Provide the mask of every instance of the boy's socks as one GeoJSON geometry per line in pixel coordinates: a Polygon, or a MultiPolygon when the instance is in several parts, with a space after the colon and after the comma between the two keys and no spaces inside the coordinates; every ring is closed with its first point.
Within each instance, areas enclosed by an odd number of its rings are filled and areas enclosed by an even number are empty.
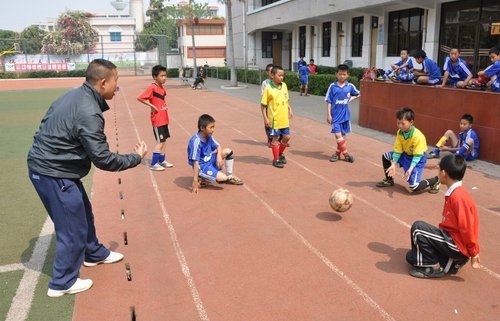
{"type": "Polygon", "coordinates": [[[437,176],[434,177],[429,179],[422,180],[417,187],[413,189],[414,192],[419,191],[424,189],[437,183],[438,181],[439,180],[437,176]]]}
{"type": "Polygon", "coordinates": [[[343,138],[338,138],[337,141],[337,149],[344,155],[348,155],[348,152],[345,139],[343,138]]]}
{"type": "Polygon", "coordinates": [[[470,148],[470,145],[468,143],[464,143],[456,153],[460,155],[464,156],[470,148]]]}
{"type": "Polygon", "coordinates": [[[159,151],[153,151],[152,156],[151,165],[154,165],[158,163],[160,159],[160,155],[161,155],[159,151]]]}
{"type": "Polygon", "coordinates": [[[160,154],[159,157],[158,162],[160,163],[164,162],[166,158],[165,154],[160,154]]]}
{"type": "Polygon", "coordinates": [[[280,144],[273,142],[271,143],[271,147],[273,155],[273,161],[278,161],[280,153],[279,154],[280,148],[280,144]]]}
{"type": "Polygon", "coordinates": [[[279,148],[279,155],[282,155],[287,146],[287,144],[285,144],[281,142],[280,141],[279,148]]]}
{"type": "Polygon", "coordinates": [[[438,141],[436,144],[436,147],[439,149],[441,147],[445,144],[446,144],[447,140],[447,137],[446,136],[442,136],[438,141]]]}
{"type": "Polygon", "coordinates": [[[226,172],[227,176],[231,177],[233,172],[234,159],[232,157],[230,158],[226,158],[225,163],[226,172]]]}
{"type": "Polygon", "coordinates": [[[386,179],[391,180],[392,180],[392,178],[388,176],[387,172],[386,171],[392,164],[392,162],[384,157],[384,155],[382,155],[382,160],[384,172],[386,179]]]}

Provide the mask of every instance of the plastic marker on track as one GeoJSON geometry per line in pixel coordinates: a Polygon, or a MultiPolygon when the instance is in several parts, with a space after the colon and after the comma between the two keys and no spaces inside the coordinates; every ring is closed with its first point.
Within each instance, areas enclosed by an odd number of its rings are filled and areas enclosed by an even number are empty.
{"type": "Polygon", "coordinates": [[[132,273],[130,268],[130,264],[128,263],[126,263],[125,266],[126,272],[126,276],[128,281],[132,281],[132,273]]]}

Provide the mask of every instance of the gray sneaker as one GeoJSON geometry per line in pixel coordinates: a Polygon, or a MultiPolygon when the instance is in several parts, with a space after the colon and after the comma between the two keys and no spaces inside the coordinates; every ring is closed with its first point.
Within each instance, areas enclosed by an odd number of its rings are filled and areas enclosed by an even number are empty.
{"type": "Polygon", "coordinates": [[[392,179],[384,178],[384,179],[376,184],[376,187],[385,187],[394,186],[394,180],[392,179]]]}
{"type": "Polygon", "coordinates": [[[435,194],[439,193],[440,189],[440,182],[438,181],[437,183],[433,184],[430,186],[430,190],[428,192],[432,194],[435,194]]]}

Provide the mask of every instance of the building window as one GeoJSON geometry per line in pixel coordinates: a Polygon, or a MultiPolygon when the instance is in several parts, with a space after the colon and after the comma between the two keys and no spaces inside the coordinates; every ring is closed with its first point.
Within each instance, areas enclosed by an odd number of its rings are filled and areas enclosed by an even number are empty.
{"type": "Polygon", "coordinates": [[[265,6],[273,3],[278,1],[280,0],[261,0],[261,6],[265,6]]]}
{"type": "Polygon", "coordinates": [[[273,45],[272,47],[273,39],[273,32],[262,32],[262,58],[273,58],[273,45]]]}
{"type": "MultiPolygon", "coordinates": [[[[200,47],[196,46],[196,57],[199,58],[225,58],[226,51],[226,47],[200,47]]],[[[193,49],[192,47],[188,47],[187,57],[189,58],[193,58],[193,49]]]]}
{"type": "Polygon", "coordinates": [[[399,56],[402,49],[407,49],[411,52],[417,49],[422,49],[423,26],[424,10],[419,8],[415,8],[411,9],[392,12],[389,13],[388,48],[387,56],[399,56]]]}
{"type": "Polygon", "coordinates": [[[360,16],[362,17],[356,17],[352,19],[352,45],[351,56],[354,57],[361,57],[362,55],[363,37],[363,31],[364,17],[360,16]]]}
{"type": "Polygon", "coordinates": [[[469,65],[474,74],[475,73],[491,64],[488,53],[489,49],[495,46],[500,46],[500,37],[492,35],[490,33],[491,24],[500,21],[500,3],[496,0],[489,0],[475,1],[468,0],[464,1],[456,1],[448,3],[443,3],[441,12],[440,43],[438,62],[442,65],[451,48],[456,46],[460,48],[461,52],[461,56],[469,65]]]}
{"type": "Polygon", "coordinates": [[[192,34],[192,30],[194,29],[194,34],[197,35],[224,35],[224,25],[196,25],[192,26],[187,24],[186,28],[186,32],[187,36],[192,34]]]}
{"type": "Polygon", "coordinates": [[[110,32],[110,41],[113,42],[121,42],[121,32],[110,32]]]}
{"type": "Polygon", "coordinates": [[[303,26],[299,27],[299,57],[305,57],[306,41],[306,26],[303,26]]]}
{"type": "Polygon", "coordinates": [[[322,56],[325,57],[330,57],[331,40],[331,36],[332,26],[331,22],[324,22],[322,26],[322,56]]]}

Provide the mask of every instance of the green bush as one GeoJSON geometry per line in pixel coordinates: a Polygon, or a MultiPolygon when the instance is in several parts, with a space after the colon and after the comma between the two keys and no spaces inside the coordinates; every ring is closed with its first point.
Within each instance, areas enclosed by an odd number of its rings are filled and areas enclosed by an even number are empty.
{"type": "Polygon", "coordinates": [[[17,78],[17,74],[14,72],[0,72],[0,79],[15,79],[17,78]]]}
{"type": "Polygon", "coordinates": [[[172,78],[178,78],[179,76],[179,69],[177,68],[168,68],[167,71],[167,77],[172,78]]]}

